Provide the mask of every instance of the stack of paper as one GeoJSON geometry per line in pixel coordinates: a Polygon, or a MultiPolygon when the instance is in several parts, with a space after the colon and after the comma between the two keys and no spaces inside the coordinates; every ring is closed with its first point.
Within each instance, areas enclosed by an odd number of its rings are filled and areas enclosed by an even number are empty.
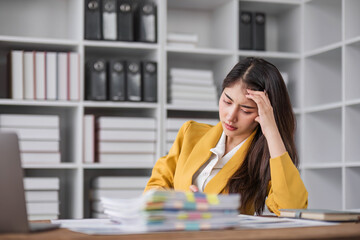
{"type": "Polygon", "coordinates": [[[25,177],[24,180],[25,197],[27,205],[28,220],[41,220],[58,219],[59,213],[59,191],[60,187],[59,178],[53,177],[25,177]]]}
{"type": "Polygon", "coordinates": [[[204,123],[212,125],[216,125],[219,121],[218,119],[202,118],[169,118],[167,119],[166,132],[166,148],[167,152],[169,151],[172,146],[172,145],[176,138],[178,132],[182,125],[186,122],[190,120],[192,120],[200,123],[204,123]]]}
{"type": "Polygon", "coordinates": [[[117,163],[131,166],[134,164],[140,164],[145,167],[152,167],[155,159],[156,141],[156,122],[155,118],[145,117],[126,117],[102,116],[97,119],[98,148],[97,150],[98,154],[97,158],[100,163],[117,163]]]}
{"type": "Polygon", "coordinates": [[[198,35],[194,33],[183,33],[175,32],[171,32],[167,34],[167,45],[172,47],[185,48],[194,48],[197,46],[198,42],[198,35]]]}
{"type": "Polygon", "coordinates": [[[22,164],[55,164],[60,163],[61,159],[60,149],[59,145],[60,141],[60,123],[59,116],[53,115],[7,114],[0,114],[0,131],[5,131],[16,132],[18,136],[21,155],[22,164]]]}
{"type": "Polygon", "coordinates": [[[170,71],[169,98],[169,102],[174,105],[179,105],[205,107],[216,107],[218,102],[218,96],[215,84],[214,85],[213,72],[210,70],[205,70],[177,68],[171,68],[170,71]]]}
{"type": "Polygon", "coordinates": [[[142,197],[134,199],[120,199],[102,198],[101,200],[105,210],[104,212],[114,221],[118,222],[124,227],[129,226],[136,227],[145,231],[160,231],[183,230],[194,230],[217,229],[221,229],[233,227],[238,224],[238,210],[240,203],[240,194],[221,195],[174,191],[162,191],[152,190],[145,193],[142,197]]]}
{"type": "Polygon", "coordinates": [[[104,197],[119,198],[132,198],[141,196],[146,185],[150,177],[140,177],[131,176],[127,177],[109,176],[100,176],[93,179],[92,185],[91,198],[92,204],[91,202],[92,217],[97,218],[108,218],[104,213],[104,208],[100,202],[100,198],[104,197]]]}

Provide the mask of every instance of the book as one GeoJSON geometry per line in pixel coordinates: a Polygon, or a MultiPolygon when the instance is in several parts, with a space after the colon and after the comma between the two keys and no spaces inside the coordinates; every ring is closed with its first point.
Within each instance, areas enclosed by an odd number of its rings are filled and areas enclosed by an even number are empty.
{"type": "Polygon", "coordinates": [[[49,128],[59,128],[59,116],[55,115],[48,115],[26,114],[0,114],[0,126],[3,127],[29,127],[34,128],[32,127],[49,128]]]}
{"type": "Polygon", "coordinates": [[[216,125],[219,121],[218,119],[192,118],[168,118],[166,122],[166,129],[169,130],[174,130],[178,131],[184,123],[190,120],[192,120],[200,123],[204,123],[212,125],[216,125]]]}
{"type": "Polygon", "coordinates": [[[54,153],[44,152],[22,152],[21,155],[21,162],[24,164],[59,164],[61,161],[61,154],[58,152],[54,153]]]}
{"type": "Polygon", "coordinates": [[[85,115],[84,118],[84,134],[83,138],[84,142],[84,153],[84,157],[83,162],[86,163],[93,163],[95,159],[95,133],[95,119],[94,115],[85,115]]]}
{"type": "Polygon", "coordinates": [[[25,141],[21,140],[20,142],[19,140],[19,147],[21,152],[59,152],[60,147],[59,146],[59,141],[25,141]]]}
{"type": "Polygon", "coordinates": [[[182,43],[190,43],[197,44],[199,39],[198,34],[192,33],[184,33],[174,32],[170,32],[168,33],[167,34],[167,42],[182,43]]]}
{"type": "Polygon", "coordinates": [[[58,215],[56,214],[32,214],[28,215],[28,217],[29,222],[30,221],[41,220],[53,220],[58,219],[58,215]]]}
{"type": "Polygon", "coordinates": [[[94,200],[101,200],[99,199],[103,197],[114,198],[129,198],[138,197],[142,195],[143,191],[143,189],[98,189],[92,189],[91,192],[91,199],[94,200]]]}
{"type": "Polygon", "coordinates": [[[211,94],[217,96],[217,90],[215,86],[216,85],[193,86],[195,85],[191,84],[182,84],[172,83],[170,86],[171,93],[172,92],[190,92],[195,94],[198,93],[204,93],[211,94]]]}
{"type": "Polygon", "coordinates": [[[71,100],[76,101],[80,100],[80,65],[79,60],[80,62],[79,54],[76,52],[70,52],[69,55],[68,59],[69,63],[68,62],[69,70],[69,76],[68,81],[69,95],[68,100],[71,100]]]}
{"type": "Polygon", "coordinates": [[[14,50],[10,52],[10,58],[11,72],[10,70],[11,78],[11,95],[13,99],[23,99],[24,94],[23,91],[23,51],[19,50],[14,50]]]}
{"type": "Polygon", "coordinates": [[[123,141],[127,142],[140,141],[154,142],[156,139],[156,132],[154,131],[148,130],[150,131],[142,130],[104,130],[100,129],[98,133],[98,140],[101,141],[123,141]]]}
{"type": "Polygon", "coordinates": [[[133,154],[126,154],[124,153],[112,154],[103,153],[98,155],[98,160],[100,163],[109,164],[120,164],[126,166],[132,166],[140,164],[143,168],[148,167],[153,167],[153,164],[155,159],[155,155],[153,154],[139,154],[141,153],[133,154]]]}
{"type": "Polygon", "coordinates": [[[324,209],[280,209],[280,217],[283,217],[298,218],[315,220],[332,221],[360,221],[360,212],[355,212],[343,211],[324,209]]]}
{"type": "Polygon", "coordinates": [[[122,189],[135,188],[144,189],[149,179],[149,177],[141,177],[131,176],[127,177],[109,176],[100,176],[93,179],[92,186],[93,188],[102,189],[122,189]]]}
{"type": "Polygon", "coordinates": [[[173,68],[170,68],[170,76],[175,77],[191,78],[196,79],[213,79],[213,72],[210,70],[193,69],[177,68],[173,68]]]}
{"type": "Polygon", "coordinates": [[[156,128],[156,120],[153,118],[130,117],[126,117],[106,116],[100,116],[98,119],[98,125],[100,129],[133,129],[131,128],[140,130],[143,129],[148,129],[155,130],[156,128]]]}
{"type": "Polygon", "coordinates": [[[47,52],[46,55],[46,99],[49,100],[56,100],[57,98],[57,53],[55,52],[47,52]]]}
{"type": "Polygon", "coordinates": [[[212,101],[212,100],[216,101],[218,99],[217,94],[202,92],[195,93],[193,92],[184,91],[174,90],[176,91],[172,91],[171,94],[170,93],[172,99],[177,99],[182,100],[180,99],[189,100],[208,100],[212,101]]]}
{"type": "Polygon", "coordinates": [[[34,70],[34,59],[35,57],[34,52],[24,52],[24,99],[34,100],[35,88],[34,90],[35,85],[34,70]]]}
{"type": "Polygon", "coordinates": [[[155,153],[155,147],[156,147],[154,142],[103,142],[99,141],[99,147],[98,152],[101,153],[155,153]]]}
{"type": "Polygon", "coordinates": [[[68,73],[69,69],[68,64],[68,58],[67,53],[63,52],[59,52],[57,56],[57,99],[60,100],[69,100],[67,99],[68,85],[68,73]]]}
{"type": "Polygon", "coordinates": [[[35,128],[30,129],[30,128],[2,127],[0,125],[0,131],[9,132],[14,132],[18,134],[19,140],[49,140],[58,141],[60,140],[60,136],[59,129],[39,129],[41,128],[33,129],[35,128]]]}
{"type": "Polygon", "coordinates": [[[27,190],[59,190],[60,186],[60,182],[59,178],[55,177],[25,177],[24,180],[24,189],[27,190]]]}
{"type": "Polygon", "coordinates": [[[35,99],[38,100],[45,100],[46,98],[46,56],[45,52],[35,52],[35,99]]]}
{"type": "Polygon", "coordinates": [[[26,202],[57,202],[59,198],[59,194],[58,191],[38,191],[34,190],[36,191],[25,191],[25,196],[26,202]]]}
{"type": "Polygon", "coordinates": [[[47,202],[35,203],[31,202],[26,204],[27,212],[29,215],[42,214],[50,214],[55,215],[59,214],[59,203],[57,202],[47,202]]]}

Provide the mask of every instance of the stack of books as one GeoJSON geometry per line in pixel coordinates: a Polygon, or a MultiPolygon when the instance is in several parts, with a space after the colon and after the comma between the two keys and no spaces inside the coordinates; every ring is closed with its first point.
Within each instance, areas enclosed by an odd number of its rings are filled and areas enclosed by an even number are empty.
{"type": "Polygon", "coordinates": [[[170,71],[169,98],[169,102],[174,105],[206,107],[216,107],[218,103],[218,96],[216,87],[214,83],[213,74],[212,70],[205,70],[178,68],[171,68],[170,71]]]}
{"type": "Polygon", "coordinates": [[[60,183],[59,178],[55,177],[25,177],[24,180],[25,197],[27,205],[28,220],[50,220],[59,218],[59,195],[60,183]]]}
{"type": "Polygon", "coordinates": [[[156,144],[156,122],[155,118],[145,117],[127,117],[105,116],[101,116],[97,119],[96,132],[98,142],[96,143],[97,161],[101,163],[124,164],[132,165],[133,164],[143,164],[144,167],[152,167],[155,158],[156,144]]]}
{"type": "Polygon", "coordinates": [[[216,125],[219,121],[218,119],[214,119],[190,118],[168,118],[166,121],[166,149],[168,153],[169,151],[172,146],[172,145],[176,138],[178,132],[182,125],[186,122],[190,120],[192,120],[200,123],[204,123],[212,125],[216,125]]]}
{"type": "Polygon", "coordinates": [[[194,33],[185,33],[171,32],[167,34],[167,45],[172,47],[185,48],[194,48],[197,46],[198,42],[198,35],[194,33]]]}
{"type": "Polygon", "coordinates": [[[79,53],[75,52],[52,52],[34,51],[12,50],[10,53],[10,61],[9,59],[10,71],[11,92],[10,94],[12,99],[42,100],[72,100],[76,101],[80,100],[80,60],[79,53]]]}
{"type": "Polygon", "coordinates": [[[195,230],[218,229],[222,229],[234,227],[238,225],[238,209],[240,205],[240,194],[221,195],[174,191],[164,191],[150,190],[139,198],[133,199],[122,199],[102,198],[101,200],[105,210],[104,211],[112,220],[121,224],[125,228],[127,226],[145,231],[160,231],[183,230],[195,230]]]}
{"type": "Polygon", "coordinates": [[[21,155],[22,164],[56,164],[61,162],[60,143],[60,121],[58,115],[43,115],[21,114],[0,114],[0,131],[7,131],[16,132],[18,136],[21,155]]]}
{"type": "Polygon", "coordinates": [[[120,198],[125,199],[137,197],[141,196],[146,185],[150,177],[137,177],[133,176],[129,177],[107,176],[100,176],[93,179],[92,183],[91,198],[91,214],[93,218],[107,218],[107,215],[104,214],[104,209],[99,199],[103,197],[108,198],[120,198]]]}

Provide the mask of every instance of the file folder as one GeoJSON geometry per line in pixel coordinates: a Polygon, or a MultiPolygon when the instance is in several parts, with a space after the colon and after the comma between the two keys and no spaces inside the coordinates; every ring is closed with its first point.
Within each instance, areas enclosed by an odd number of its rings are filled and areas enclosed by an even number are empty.
{"type": "Polygon", "coordinates": [[[143,90],[143,101],[148,102],[156,102],[157,100],[157,66],[156,62],[144,61],[142,64],[142,70],[143,90]]]}
{"type": "Polygon", "coordinates": [[[156,28],[157,16],[156,5],[152,2],[150,2],[140,3],[136,11],[136,29],[135,33],[136,41],[145,42],[156,42],[157,40],[157,26],[156,28]]]}
{"type": "Polygon", "coordinates": [[[253,30],[254,36],[254,50],[265,50],[265,28],[266,18],[264,13],[257,12],[255,13],[254,14],[254,22],[253,27],[254,25],[254,32],[253,30]]]}
{"type": "Polygon", "coordinates": [[[125,65],[125,61],[117,60],[110,60],[108,66],[108,78],[109,76],[108,86],[109,100],[114,101],[126,101],[125,97],[126,87],[125,83],[126,78],[125,71],[126,66],[125,65]]]}
{"type": "Polygon", "coordinates": [[[102,39],[101,28],[101,9],[100,0],[85,0],[85,39],[92,40],[100,40],[102,39]]]}
{"type": "Polygon", "coordinates": [[[253,28],[252,24],[253,26],[252,20],[253,22],[252,12],[242,11],[240,12],[239,31],[239,48],[243,50],[252,50],[253,48],[253,32],[252,34],[253,28]]]}
{"type": "Polygon", "coordinates": [[[107,90],[106,92],[107,84],[106,64],[105,60],[101,59],[95,59],[97,60],[92,60],[88,62],[87,66],[86,77],[86,100],[106,100],[107,96],[107,90]]]}
{"type": "Polygon", "coordinates": [[[118,7],[117,28],[117,39],[120,41],[134,41],[134,30],[133,32],[134,26],[134,7],[131,0],[119,0],[118,3],[118,7]]]}
{"type": "Polygon", "coordinates": [[[103,11],[102,15],[103,21],[103,39],[106,40],[116,40],[117,38],[117,25],[116,0],[103,0],[103,11]]]}
{"type": "Polygon", "coordinates": [[[141,82],[141,77],[140,62],[136,61],[129,61],[127,64],[127,91],[127,100],[132,101],[141,101],[141,92],[142,86],[141,82]]]}

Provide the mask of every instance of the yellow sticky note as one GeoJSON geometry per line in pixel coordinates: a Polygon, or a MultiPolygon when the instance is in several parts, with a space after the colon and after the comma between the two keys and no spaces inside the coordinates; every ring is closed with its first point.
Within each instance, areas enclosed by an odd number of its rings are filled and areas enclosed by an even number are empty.
{"type": "Polygon", "coordinates": [[[206,196],[208,203],[212,205],[216,205],[219,204],[219,200],[217,195],[215,194],[207,194],[206,196]]]}
{"type": "Polygon", "coordinates": [[[195,202],[195,198],[193,192],[185,192],[186,197],[188,202],[195,202]]]}

